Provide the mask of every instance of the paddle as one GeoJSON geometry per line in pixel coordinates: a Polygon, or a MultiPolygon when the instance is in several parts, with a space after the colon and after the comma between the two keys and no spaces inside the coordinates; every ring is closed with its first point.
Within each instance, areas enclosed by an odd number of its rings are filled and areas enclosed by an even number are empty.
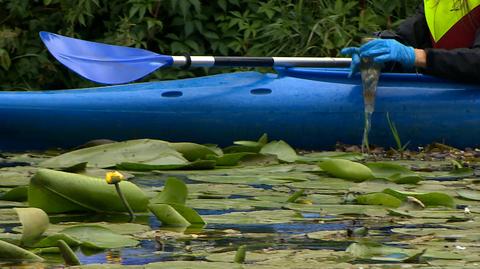
{"type": "Polygon", "coordinates": [[[160,68],[170,66],[187,67],[205,67],[224,66],[237,67],[241,66],[248,67],[349,67],[351,58],[332,58],[324,57],[320,58],[308,57],[244,57],[200,56],[171,56],[158,54],[147,50],[86,41],[41,31],[40,37],[52,55],[63,64],[76,73],[92,81],[105,84],[117,84],[131,82],[149,74],[160,68]]]}

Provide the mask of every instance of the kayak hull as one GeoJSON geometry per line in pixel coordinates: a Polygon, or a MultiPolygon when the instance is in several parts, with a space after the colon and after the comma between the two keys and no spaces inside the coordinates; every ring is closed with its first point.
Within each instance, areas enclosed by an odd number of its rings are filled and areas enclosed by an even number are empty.
{"type": "MultiPolygon", "coordinates": [[[[359,77],[348,79],[346,70],[293,68],[282,70],[277,74],[263,74],[255,72],[243,72],[172,81],[142,83],[73,90],[28,92],[0,92],[0,150],[39,150],[57,147],[70,148],[94,139],[124,140],[142,138],[153,138],[171,141],[186,141],[227,145],[236,140],[256,139],[266,132],[271,139],[282,139],[299,149],[333,149],[336,143],[361,144],[364,120],[362,87],[359,77]]],[[[370,143],[385,147],[396,146],[386,118],[387,112],[394,123],[403,142],[410,142],[411,147],[422,146],[434,142],[440,142],[461,148],[477,146],[480,142],[480,102],[480,87],[468,84],[457,84],[417,74],[384,74],[380,80],[377,92],[376,108],[372,120],[370,143]]]]}

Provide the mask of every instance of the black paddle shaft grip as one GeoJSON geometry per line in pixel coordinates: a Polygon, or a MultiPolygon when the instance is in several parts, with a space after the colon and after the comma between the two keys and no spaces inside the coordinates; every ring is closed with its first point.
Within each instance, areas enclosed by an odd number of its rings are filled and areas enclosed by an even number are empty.
{"type": "Polygon", "coordinates": [[[221,66],[226,67],[228,66],[233,67],[272,67],[274,64],[274,59],[270,57],[228,57],[216,56],[214,57],[215,61],[214,66],[221,66]]]}

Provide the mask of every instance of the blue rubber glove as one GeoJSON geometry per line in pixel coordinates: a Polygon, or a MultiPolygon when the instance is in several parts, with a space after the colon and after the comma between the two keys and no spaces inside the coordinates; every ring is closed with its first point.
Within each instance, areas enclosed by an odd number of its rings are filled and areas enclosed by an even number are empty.
{"type": "Polygon", "coordinates": [[[349,77],[360,71],[360,58],[372,58],[375,63],[383,63],[392,61],[400,63],[404,68],[408,69],[414,67],[415,59],[415,52],[413,47],[406,46],[393,39],[376,39],[365,44],[359,48],[355,47],[350,47],[342,49],[341,54],[347,55],[351,55],[352,60],[349,77]]]}
{"type": "Polygon", "coordinates": [[[375,63],[383,63],[392,61],[400,63],[403,67],[408,69],[414,67],[415,59],[415,52],[413,47],[406,46],[397,41],[393,39],[376,39],[369,42],[360,47],[360,58],[373,58],[375,63]]]}
{"type": "Polygon", "coordinates": [[[352,77],[356,72],[357,74],[360,70],[360,65],[361,61],[360,56],[360,48],[356,47],[348,47],[343,49],[342,49],[340,53],[343,55],[351,56],[352,57],[352,61],[350,67],[350,72],[348,78],[352,77]]]}

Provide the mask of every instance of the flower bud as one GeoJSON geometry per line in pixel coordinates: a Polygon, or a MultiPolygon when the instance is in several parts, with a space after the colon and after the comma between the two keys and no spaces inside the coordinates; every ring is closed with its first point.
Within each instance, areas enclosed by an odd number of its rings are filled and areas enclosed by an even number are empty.
{"type": "Polygon", "coordinates": [[[117,171],[113,171],[111,172],[107,172],[105,178],[106,182],[109,184],[116,184],[123,180],[124,179],[124,175],[117,171]]]}

